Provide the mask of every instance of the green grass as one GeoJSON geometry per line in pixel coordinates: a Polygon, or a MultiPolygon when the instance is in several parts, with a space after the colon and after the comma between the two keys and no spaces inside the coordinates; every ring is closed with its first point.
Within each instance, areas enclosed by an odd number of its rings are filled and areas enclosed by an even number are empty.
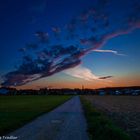
{"type": "Polygon", "coordinates": [[[90,102],[85,99],[83,98],[85,97],[81,97],[81,100],[85,114],[85,116],[87,120],[89,136],[91,140],[130,140],[130,137],[121,129],[114,125],[112,121],[106,116],[102,113],[94,108],[90,102]]]}
{"type": "Polygon", "coordinates": [[[2,135],[12,131],[19,127],[20,127],[33,119],[38,116],[46,112],[48,112],[72,97],[72,96],[63,95],[59,96],[56,95],[52,96],[51,95],[47,96],[39,96],[28,95],[24,96],[0,96],[0,135],[2,135]]]}

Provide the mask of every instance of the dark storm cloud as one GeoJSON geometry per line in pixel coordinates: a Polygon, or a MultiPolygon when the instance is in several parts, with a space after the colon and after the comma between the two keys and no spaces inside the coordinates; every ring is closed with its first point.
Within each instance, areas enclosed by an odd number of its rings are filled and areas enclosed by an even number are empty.
{"type": "Polygon", "coordinates": [[[45,43],[49,43],[49,34],[45,32],[39,31],[38,30],[35,34],[35,35],[39,40],[40,42],[45,43]]]}
{"type": "MultiPolygon", "coordinates": [[[[22,85],[35,80],[45,77],[50,76],[61,71],[74,67],[81,64],[81,58],[92,51],[100,48],[110,39],[120,35],[127,34],[133,30],[140,27],[140,15],[139,8],[138,4],[133,4],[127,5],[127,3],[122,3],[121,7],[116,5],[117,1],[105,0],[101,0],[94,7],[90,8],[72,20],[67,25],[63,32],[57,27],[53,27],[52,30],[55,36],[60,36],[68,34],[68,38],[72,40],[72,41],[77,40],[72,43],[65,43],[70,45],[63,45],[64,42],[59,42],[63,44],[62,45],[57,44],[50,45],[47,49],[47,47],[42,50],[37,51],[34,57],[28,56],[24,56],[22,62],[16,71],[10,72],[5,75],[5,80],[1,85],[8,86],[15,86],[22,85]],[[83,35],[81,32],[81,26],[84,30],[83,35]],[[77,46],[77,42],[81,42],[81,45],[77,46]],[[78,34],[80,39],[75,35],[78,34]],[[80,25],[84,24],[85,27],[80,25]],[[124,10],[128,8],[130,10],[124,10]],[[60,34],[61,31],[61,35],[60,34]]],[[[50,43],[51,38],[48,33],[42,31],[38,31],[35,33],[40,43],[46,44],[50,43]]],[[[27,48],[36,48],[37,46],[31,43],[27,48]]],[[[104,77],[100,77],[99,79],[105,79],[113,77],[111,76],[104,77]]],[[[20,50],[24,52],[24,48],[20,50]]]]}
{"type": "Polygon", "coordinates": [[[26,47],[22,47],[24,48],[20,48],[19,51],[23,53],[27,52],[26,51],[26,47]]]}
{"type": "Polygon", "coordinates": [[[63,70],[74,67],[80,64],[81,62],[80,58],[84,55],[83,52],[85,51],[80,51],[74,46],[70,46],[66,48],[60,45],[56,45],[55,47],[54,45],[50,51],[45,50],[41,51],[38,57],[39,58],[34,59],[30,56],[24,56],[23,59],[23,63],[19,66],[17,70],[13,72],[11,72],[5,75],[5,82],[2,83],[3,86],[17,86],[22,85],[35,80],[41,78],[45,77],[50,76],[63,70]]]}
{"type": "Polygon", "coordinates": [[[107,76],[103,77],[99,77],[99,79],[108,79],[114,77],[112,76],[107,76]]]}
{"type": "Polygon", "coordinates": [[[33,50],[38,48],[38,44],[32,43],[28,43],[30,44],[26,44],[26,48],[29,49],[33,49],[33,50]]]}
{"type": "Polygon", "coordinates": [[[60,37],[61,29],[58,27],[52,27],[52,32],[53,32],[55,37],[58,39],[60,39],[60,37]]]}
{"type": "Polygon", "coordinates": [[[89,13],[84,13],[80,16],[79,20],[80,19],[82,23],[86,24],[88,20],[89,16],[89,13]]]}
{"type": "Polygon", "coordinates": [[[35,43],[29,43],[25,45],[26,46],[19,49],[17,50],[20,52],[24,54],[24,55],[30,50],[35,50],[39,48],[39,45],[35,43]]]}
{"type": "Polygon", "coordinates": [[[67,40],[72,39],[74,39],[78,37],[78,33],[77,35],[76,31],[79,25],[78,20],[79,19],[73,18],[69,23],[65,25],[65,29],[67,34],[66,38],[67,40]]]}

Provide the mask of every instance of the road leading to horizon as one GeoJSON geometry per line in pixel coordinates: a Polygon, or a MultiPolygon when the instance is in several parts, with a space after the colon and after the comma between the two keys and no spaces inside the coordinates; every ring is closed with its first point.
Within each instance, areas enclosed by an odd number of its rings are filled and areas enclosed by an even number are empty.
{"type": "Polygon", "coordinates": [[[88,140],[88,135],[86,129],[87,129],[86,122],[83,112],[80,100],[78,96],[76,96],[71,99],[58,107],[52,111],[39,117],[33,121],[19,129],[9,134],[8,136],[14,136],[18,138],[17,140],[88,140]]]}

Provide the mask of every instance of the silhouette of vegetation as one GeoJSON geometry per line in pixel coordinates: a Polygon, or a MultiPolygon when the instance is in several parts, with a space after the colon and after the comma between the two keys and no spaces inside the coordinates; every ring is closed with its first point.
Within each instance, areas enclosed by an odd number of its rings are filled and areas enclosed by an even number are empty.
{"type": "Polygon", "coordinates": [[[140,95],[140,87],[138,86],[134,86],[132,87],[111,87],[96,89],[89,89],[82,87],[82,89],[77,88],[73,89],[66,88],[58,89],[54,88],[56,89],[50,88],[42,88],[38,90],[30,89],[18,90],[14,88],[2,87],[0,89],[0,95],[7,95],[5,96],[10,95],[140,95]]]}

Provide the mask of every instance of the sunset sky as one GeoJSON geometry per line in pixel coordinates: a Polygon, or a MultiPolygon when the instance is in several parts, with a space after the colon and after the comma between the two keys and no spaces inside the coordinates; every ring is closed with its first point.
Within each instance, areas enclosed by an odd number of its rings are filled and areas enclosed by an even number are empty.
{"type": "Polygon", "coordinates": [[[20,88],[41,88],[45,87],[58,88],[81,88],[83,84],[85,88],[94,88],[118,86],[140,86],[140,9],[140,1],[138,0],[90,0],[1,0],[0,9],[0,81],[2,86],[10,86],[20,88]]]}

